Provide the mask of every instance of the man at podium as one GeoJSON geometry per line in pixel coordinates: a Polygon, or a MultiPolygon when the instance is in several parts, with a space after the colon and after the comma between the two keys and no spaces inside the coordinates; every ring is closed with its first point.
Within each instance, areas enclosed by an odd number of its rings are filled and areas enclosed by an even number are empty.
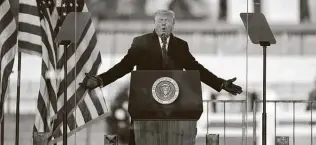
{"type": "Polygon", "coordinates": [[[218,77],[214,74],[205,68],[198,62],[196,60],[192,55],[189,50],[188,43],[185,41],[173,35],[172,32],[175,22],[175,15],[173,11],[167,10],[158,10],[154,16],[154,28],[153,32],[142,35],[134,38],[130,48],[128,52],[120,62],[107,71],[97,76],[87,76],[81,85],[85,85],[88,89],[92,89],[98,87],[103,87],[113,82],[122,77],[133,70],[135,65],[137,70],[198,70],[200,74],[201,81],[214,89],[219,92],[222,90],[224,90],[234,95],[240,94],[242,91],[241,87],[232,83],[237,79],[235,78],[226,80],[218,77]]]}

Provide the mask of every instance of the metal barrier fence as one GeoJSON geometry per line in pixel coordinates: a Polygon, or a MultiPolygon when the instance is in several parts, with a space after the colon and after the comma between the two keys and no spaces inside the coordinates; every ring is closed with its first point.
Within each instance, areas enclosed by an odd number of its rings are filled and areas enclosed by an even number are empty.
{"type": "MultiPolygon", "coordinates": [[[[251,102],[248,100],[204,100],[203,102],[204,111],[199,121],[204,125],[198,127],[198,133],[196,145],[260,145],[262,140],[260,138],[261,134],[261,123],[262,101],[260,100],[253,102],[253,108],[259,107],[257,111],[252,111],[251,102]],[[211,140],[207,143],[205,141],[199,142],[198,137],[211,140]],[[218,106],[215,114],[214,112],[214,103],[218,106]],[[215,142],[219,142],[216,144],[209,144],[215,142]]],[[[267,100],[267,118],[268,122],[267,127],[267,138],[272,142],[267,142],[267,145],[315,145],[316,142],[312,139],[316,137],[316,130],[314,124],[316,124],[316,110],[305,111],[308,104],[311,106],[310,108],[316,107],[316,101],[298,100],[267,100]]],[[[101,138],[88,134],[101,134],[106,132],[94,129],[103,127],[103,124],[96,124],[97,127],[92,128],[88,128],[87,132],[79,132],[78,138],[76,139],[87,143],[87,145],[93,141],[101,138]]],[[[22,136],[27,136],[31,132],[24,130],[21,131],[22,136]]],[[[28,138],[21,138],[25,142],[28,138]]],[[[7,142],[12,141],[11,138],[7,142]]],[[[28,122],[32,123],[30,119],[28,122]]]]}
{"type": "MultiPolygon", "coordinates": [[[[316,101],[300,100],[267,100],[267,104],[269,103],[273,103],[274,105],[274,111],[275,109],[273,116],[274,114],[274,138],[278,137],[276,136],[277,132],[277,126],[282,124],[283,119],[284,120],[288,123],[291,122],[293,125],[292,136],[284,136],[289,138],[292,137],[292,144],[289,140],[289,144],[295,145],[296,144],[300,145],[302,144],[307,145],[307,143],[300,143],[300,141],[297,142],[296,139],[296,125],[297,123],[305,125],[303,127],[303,131],[308,131],[308,129],[306,128],[309,124],[310,128],[310,145],[313,145],[313,105],[316,101]],[[286,103],[292,106],[292,113],[291,112],[286,113],[280,116],[277,116],[278,113],[277,104],[281,104],[279,103],[286,103]],[[299,114],[295,112],[299,111],[299,110],[296,109],[297,104],[299,104],[303,103],[306,105],[310,105],[311,109],[311,110],[309,113],[303,110],[300,110],[300,111],[299,114]],[[291,120],[286,121],[288,119],[293,119],[290,121],[291,120]],[[288,115],[291,114],[292,114],[292,116],[292,117],[288,115]],[[299,122],[297,122],[297,119],[299,119],[299,122]],[[306,120],[306,119],[310,119],[311,120],[306,120]]],[[[254,104],[262,103],[261,99],[254,104]]],[[[275,143],[277,140],[275,138],[275,143]]],[[[256,112],[253,113],[256,114],[256,112]]]]}
{"type": "MultiPolygon", "coordinates": [[[[209,135],[210,122],[210,115],[211,117],[209,110],[210,112],[210,108],[211,104],[209,103],[223,103],[223,111],[221,115],[223,115],[222,118],[223,116],[222,120],[224,124],[223,129],[223,144],[226,145],[226,125],[227,125],[226,121],[227,113],[226,111],[227,103],[239,103],[243,104],[240,106],[244,106],[243,109],[246,109],[246,100],[205,100],[202,102],[206,103],[206,110],[203,111],[207,114],[206,119],[206,135],[209,135]]],[[[246,116],[245,110],[243,110],[241,111],[242,117],[242,121],[241,125],[242,129],[241,132],[242,143],[240,144],[244,144],[245,140],[245,136],[246,136],[245,132],[246,126],[245,122],[246,116]]],[[[218,138],[216,139],[213,138],[212,140],[220,143],[219,138],[221,135],[221,133],[218,134],[212,133],[213,134],[218,138]]],[[[207,137],[206,139],[206,143],[211,145],[215,144],[214,145],[216,144],[212,142],[207,140],[207,137]]],[[[214,119],[217,117],[214,117],[213,120],[218,121],[220,120],[220,118],[214,119]]]]}
{"type": "MultiPolygon", "coordinates": [[[[231,136],[227,135],[227,131],[232,135],[233,130],[228,127],[231,122],[238,122],[238,118],[242,119],[239,129],[241,128],[241,134],[237,135],[241,140],[240,144],[245,145],[251,144],[254,145],[261,145],[261,124],[262,100],[258,100],[250,103],[245,100],[205,100],[202,102],[206,103],[206,108],[204,105],[206,116],[206,145],[217,145],[216,141],[221,145],[232,145],[226,140],[231,136]],[[240,103],[241,112],[233,113],[227,112],[227,106],[237,103],[240,103]],[[211,104],[222,104],[223,112],[211,114],[210,109],[211,104]],[[218,126],[219,124],[215,121],[219,122],[221,119],[223,123],[223,126],[218,126]],[[222,127],[223,132],[215,129],[217,127],[222,127]],[[253,108],[248,109],[248,106],[253,103],[253,108]],[[251,110],[259,106],[259,110],[251,110]],[[216,130],[216,131],[211,132],[208,130],[216,130]],[[222,136],[222,140],[218,138],[222,136]],[[207,141],[211,139],[211,143],[207,141]],[[212,127],[212,120],[214,125],[212,127]]],[[[267,100],[267,145],[302,145],[300,144],[309,145],[307,144],[313,145],[314,129],[313,122],[316,118],[313,112],[313,103],[316,107],[316,101],[300,100],[267,100]],[[279,104],[287,104],[289,108],[282,109],[279,104]],[[310,112],[306,111],[308,104],[311,108],[310,112]]],[[[238,144],[236,141],[234,145],[238,144]]]]}

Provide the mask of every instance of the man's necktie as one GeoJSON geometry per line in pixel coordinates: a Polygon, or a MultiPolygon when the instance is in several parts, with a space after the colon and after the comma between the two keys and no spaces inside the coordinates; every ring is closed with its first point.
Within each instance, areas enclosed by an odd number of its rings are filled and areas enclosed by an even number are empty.
{"type": "Polygon", "coordinates": [[[163,42],[162,49],[163,63],[163,67],[165,70],[168,66],[168,56],[166,47],[167,41],[167,36],[163,34],[161,36],[162,44],[163,42]]]}

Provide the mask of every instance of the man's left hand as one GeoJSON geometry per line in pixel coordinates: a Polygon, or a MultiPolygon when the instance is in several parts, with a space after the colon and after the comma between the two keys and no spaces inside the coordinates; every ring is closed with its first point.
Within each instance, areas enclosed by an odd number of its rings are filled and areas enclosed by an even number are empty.
{"type": "Polygon", "coordinates": [[[100,78],[96,76],[89,75],[88,73],[85,74],[86,76],[83,81],[82,83],[79,83],[80,85],[87,88],[88,89],[93,89],[97,87],[101,87],[102,86],[102,82],[101,78],[100,78]]]}
{"type": "Polygon", "coordinates": [[[224,80],[223,88],[224,90],[234,95],[235,95],[239,94],[243,92],[241,87],[232,83],[235,81],[236,81],[236,77],[225,81],[224,80]]]}

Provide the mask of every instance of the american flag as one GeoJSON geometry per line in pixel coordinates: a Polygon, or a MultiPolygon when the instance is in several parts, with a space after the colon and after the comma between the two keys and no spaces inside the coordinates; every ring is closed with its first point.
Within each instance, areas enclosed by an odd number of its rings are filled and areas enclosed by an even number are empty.
{"type": "MultiPolygon", "coordinates": [[[[35,21],[33,23],[37,20],[34,16],[39,17],[40,24],[38,25],[41,30],[39,34],[37,31],[37,36],[40,36],[40,44],[36,42],[41,47],[41,51],[35,51],[31,49],[24,49],[30,52],[37,52],[41,54],[42,58],[42,69],[41,84],[38,99],[36,120],[34,127],[34,131],[47,132],[51,133],[55,132],[54,137],[57,138],[61,135],[61,131],[63,115],[63,94],[65,90],[63,85],[65,80],[52,79],[47,77],[48,72],[57,72],[57,70],[64,72],[63,68],[64,62],[64,50],[61,46],[56,45],[53,41],[68,13],[76,10],[79,12],[83,12],[88,11],[84,1],[77,0],[78,4],[73,0],[21,0],[24,7],[32,7],[33,9],[38,11],[37,16],[32,14],[36,12],[31,12],[31,14],[21,14],[22,10],[20,10],[20,16],[27,17],[21,19],[27,19],[28,16],[33,17],[35,21]]],[[[95,47],[97,42],[94,28],[91,19],[81,37],[77,39],[81,40],[76,45],[70,45],[67,49],[68,53],[67,60],[68,72],[67,77],[68,107],[68,135],[81,128],[105,114],[107,112],[104,99],[102,93],[95,97],[94,91],[87,93],[87,89],[78,86],[85,76],[84,73],[88,73],[95,76],[101,63],[101,55],[99,50],[95,47]]],[[[26,37],[25,42],[29,43],[33,41],[31,37],[26,37]]],[[[30,32],[29,34],[36,35],[28,30],[24,30],[30,32]]],[[[32,25],[32,21],[28,24],[23,25],[32,25]]],[[[22,9],[21,3],[19,8],[22,9]]]]}
{"type": "Polygon", "coordinates": [[[30,54],[34,54],[42,58],[42,64],[40,80],[40,87],[37,102],[37,107],[36,112],[35,123],[33,129],[36,132],[52,132],[52,127],[50,124],[50,120],[51,116],[55,115],[57,109],[56,105],[57,99],[56,95],[57,87],[57,81],[50,79],[45,75],[50,71],[55,71],[56,67],[56,46],[53,42],[53,33],[54,21],[51,21],[52,15],[57,13],[56,9],[54,14],[53,11],[55,7],[55,3],[49,2],[45,0],[41,1],[37,0],[20,0],[19,3],[19,19],[18,17],[19,24],[18,41],[19,51],[30,54]]]}
{"type": "MultiPolygon", "coordinates": [[[[89,73],[91,75],[96,75],[98,70],[101,63],[101,55],[100,50],[96,47],[97,41],[96,32],[91,19],[90,19],[85,28],[82,35],[79,39],[78,43],[70,45],[67,49],[67,56],[64,55],[64,49],[60,48],[58,49],[57,60],[57,68],[63,72],[64,72],[64,59],[66,56],[67,62],[67,80],[60,80],[58,83],[59,84],[59,88],[57,92],[57,113],[55,117],[54,124],[54,137],[56,139],[62,135],[62,127],[64,104],[63,98],[64,96],[65,90],[67,90],[67,100],[68,128],[68,133],[73,133],[98,118],[100,118],[108,112],[105,105],[105,101],[102,93],[96,93],[97,90],[92,91],[88,94],[86,89],[79,85],[80,82],[82,82],[85,76],[85,73],[89,73]],[[67,88],[64,87],[64,82],[67,81],[67,88]]],[[[58,4],[57,8],[59,15],[54,32],[58,32],[60,27],[68,14],[68,13],[73,12],[88,12],[87,6],[83,0],[62,0],[60,4],[58,4]]]]}
{"type": "MultiPolygon", "coordinates": [[[[55,4],[53,1],[43,0],[29,1],[31,0],[25,0],[24,6],[35,6],[33,10],[37,10],[39,22],[40,22],[38,36],[40,36],[40,44],[41,49],[40,53],[42,58],[42,63],[40,83],[40,88],[37,103],[37,107],[34,128],[33,127],[34,132],[52,132],[51,117],[54,116],[57,111],[57,99],[56,95],[57,89],[57,80],[47,77],[48,71],[56,71],[56,59],[57,47],[53,40],[55,35],[54,34],[53,21],[51,21],[52,16],[56,10],[55,8],[55,4]]],[[[28,42],[27,38],[22,40],[28,42]]],[[[32,39],[30,36],[29,40],[31,41],[32,39]]],[[[27,19],[26,17],[22,19],[27,19]]]]}
{"type": "Polygon", "coordinates": [[[2,122],[3,107],[5,99],[5,98],[8,94],[7,93],[9,81],[10,74],[11,74],[14,62],[14,58],[17,50],[17,29],[15,20],[13,14],[11,10],[10,4],[8,0],[0,0],[0,97],[0,122],[2,122]]]}
{"type": "MultiPolygon", "coordinates": [[[[95,94],[95,92],[88,93],[84,88],[78,85],[85,78],[85,73],[89,73],[91,75],[96,75],[99,67],[101,63],[101,55],[100,50],[96,47],[97,41],[96,32],[91,19],[90,19],[84,30],[82,35],[76,45],[70,45],[67,49],[67,62],[68,68],[67,73],[67,97],[68,95],[67,109],[69,118],[68,121],[68,132],[73,132],[77,129],[82,127],[92,121],[95,120],[105,114],[107,111],[102,93],[95,94]]],[[[62,0],[60,7],[61,8],[57,8],[59,12],[60,16],[59,20],[57,22],[57,28],[62,24],[64,20],[68,13],[73,12],[88,12],[87,6],[83,0],[62,0]]],[[[57,94],[58,102],[57,107],[58,111],[57,116],[55,121],[54,119],[54,138],[58,138],[62,133],[62,123],[64,103],[63,100],[65,90],[66,90],[63,84],[65,80],[62,80],[57,94]]],[[[64,55],[63,51],[59,51],[58,55],[58,59],[57,68],[62,70],[64,72],[63,68],[65,55],[64,55]]]]}

